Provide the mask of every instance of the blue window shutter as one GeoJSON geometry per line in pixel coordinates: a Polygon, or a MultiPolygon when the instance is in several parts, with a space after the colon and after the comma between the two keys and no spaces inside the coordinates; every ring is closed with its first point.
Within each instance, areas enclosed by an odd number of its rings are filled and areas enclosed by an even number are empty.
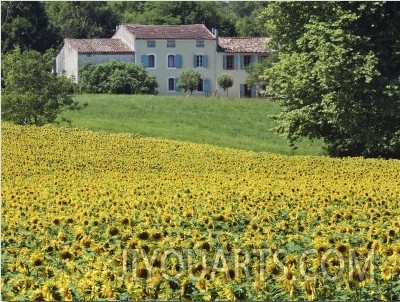
{"type": "Polygon", "coordinates": [[[240,55],[240,69],[244,69],[244,55],[240,55]]]}
{"type": "Polygon", "coordinates": [[[176,55],[175,58],[175,64],[176,68],[182,68],[182,55],[176,55]]]}
{"type": "Polygon", "coordinates": [[[142,55],[141,58],[141,63],[142,63],[144,67],[148,67],[148,60],[147,55],[142,55]]]}
{"type": "Polygon", "coordinates": [[[255,55],[251,55],[251,60],[249,61],[253,64],[255,61],[255,55]]]}
{"type": "Polygon", "coordinates": [[[196,67],[197,67],[197,55],[194,55],[193,58],[193,66],[196,67]]]}
{"type": "Polygon", "coordinates": [[[245,84],[240,84],[240,97],[244,97],[245,95],[245,84]]]}
{"type": "Polygon", "coordinates": [[[178,86],[179,78],[175,78],[175,91],[180,91],[180,87],[178,86]]]}
{"type": "Polygon", "coordinates": [[[223,56],[223,69],[227,69],[227,56],[223,56]]]}
{"type": "Polygon", "coordinates": [[[207,55],[203,55],[203,67],[207,68],[208,66],[208,59],[207,55]]]}
{"type": "Polygon", "coordinates": [[[236,55],[234,55],[234,69],[237,69],[238,67],[238,56],[236,55]]]}
{"type": "Polygon", "coordinates": [[[204,92],[210,92],[210,80],[211,79],[205,78],[203,84],[203,88],[204,92]]]}
{"type": "Polygon", "coordinates": [[[252,98],[256,98],[257,94],[256,86],[254,85],[253,84],[251,92],[252,96],[252,98]]]}

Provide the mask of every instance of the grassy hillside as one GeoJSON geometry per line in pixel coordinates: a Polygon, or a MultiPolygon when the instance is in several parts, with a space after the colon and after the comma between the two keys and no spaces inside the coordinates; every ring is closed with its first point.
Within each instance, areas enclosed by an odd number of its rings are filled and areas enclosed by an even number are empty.
{"type": "Polygon", "coordinates": [[[77,100],[82,103],[88,103],[88,107],[81,111],[64,113],[61,117],[72,120],[71,126],[109,132],[121,132],[138,133],[144,136],[202,143],[253,151],[263,151],[291,155],[319,155],[323,154],[321,142],[315,142],[305,141],[300,144],[298,149],[294,151],[290,148],[286,140],[271,130],[275,125],[270,115],[278,113],[280,109],[279,104],[273,101],[257,99],[237,99],[170,96],[93,95],[78,95],[77,100]]]}

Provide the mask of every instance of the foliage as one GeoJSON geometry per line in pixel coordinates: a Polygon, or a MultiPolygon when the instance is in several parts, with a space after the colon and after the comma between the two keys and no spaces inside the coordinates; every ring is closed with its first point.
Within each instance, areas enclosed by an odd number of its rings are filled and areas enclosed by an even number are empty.
{"type": "Polygon", "coordinates": [[[142,67],[133,63],[128,63],[118,62],[115,60],[110,60],[105,63],[97,64],[87,63],[79,69],[79,86],[81,92],[90,93],[101,93],[124,94],[156,94],[158,85],[154,77],[148,76],[146,70],[142,67]]]}
{"type": "Polygon", "coordinates": [[[242,37],[251,37],[266,36],[267,34],[264,19],[260,16],[263,10],[268,6],[269,2],[267,1],[233,1],[228,3],[227,8],[232,20],[235,24],[235,31],[237,36],[242,37]]]}
{"type": "Polygon", "coordinates": [[[218,85],[224,90],[224,92],[226,91],[228,97],[228,89],[233,86],[233,77],[229,74],[225,73],[218,75],[217,81],[218,85]]]}
{"type": "Polygon", "coordinates": [[[202,23],[208,28],[218,28],[220,33],[227,36],[231,36],[235,34],[235,28],[228,15],[225,13],[227,5],[223,2],[201,1],[174,1],[160,2],[154,1],[137,2],[109,2],[112,9],[118,12],[121,23],[149,24],[162,25],[173,25],[202,23]]]}
{"type": "Polygon", "coordinates": [[[1,4],[1,49],[2,53],[10,52],[17,46],[23,50],[31,49],[43,52],[57,43],[58,36],[55,30],[50,24],[42,2],[36,1],[3,1],[1,4]]]}
{"type": "Polygon", "coordinates": [[[279,61],[270,68],[266,69],[263,78],[268,81],[271,89],[284,99],[284,111],[276,117],[279,123],[278,132],[285,134],[294,144],[300,137],[317,138],[324,138],[331,156],[400,157],[400,59],[398,47],[400,40],[400,4],[395,2],[357,2],[353,3],[341,2],[317,3],[277,3],[270,4],[264,14],[271,37],[270,46],[279,52],[279,61]]]}
{"type": "Polygon", "coordinates": [[[278,56],[276,52],[273,52],[266,57],[261,60],[253,63],[251,67],[246,70],[247,72],[246,83],[251,87],[255,85],[258,86],[258,91],[261,95],[265,95],[274,96],[268,89],[268,81],[266,81],[264,76],[265,70],[272,67],[272,65],[278,61],[278,56]]]}
{"type": "Polygon", "coordinates": [[[116,12],[115,12],[108,6],[106,1],[96,1],[95,3],[88,1],[47,1],[45,5],[49,20],[54,27],[57,28],[62,38],[109,38],[113,34],[115,29],[119,22],[116,12]]]}
{"type": "Polygon", "coordinates": [[[185,92],[190,91],[190,95],[195,90],[196,90],[199,85],[201,80],[201,73],[193,69],[188,69],[180,73],[180,75],[178,85],[180,88],[184,89],[185,92]]]}
{"type": "Polygon", "coordinates": [[[400,164],[398,160],[383,160],[355,158],[335,159],[324,157],[290,157],[150,138],[143,138],[127,134],[108,134],[76,129],[56,128],[50,125],[43,127],[24,127],[2,124],[2,226],[2,298],[7,301],[38,300],[216,300],[399,300],[400,275],[399,184],[400,164]],[[203,249],[205,260],[194,254],[190,265],[185,255],[182,263],[173,255],[163,262],[163,251],[170,248],[177,253],[203,249]],[[148,266],[139,254],[135,262],[129,257],[137,249],[144,250],[148,257],[148,266]],[[225,265],[219,261],[218,270],[214,270],[218,250],[224,252],[225,265]],[[248,255],[248,259],[233,256],[239,249],[248,255]],[[151,278],[145,279],[151,269],[151,278]]]}
{"type": "Polygon", "coordinates": [[[43,55],[38,52],[33,50],[22,51],[18,48],[12,52],[3,56],[2,61],[3,88],[2,91],[2,110],[1,115],[4,120],[10,121],[20,124],[30,124],[41,125],[54,122],[58,114],[66,110],[79,110],[81,107],[74,101],[72,97],[75,88],[74,83],[65,77],[58,77],[51,72],[53,53],[49,51],[43,55]]]}

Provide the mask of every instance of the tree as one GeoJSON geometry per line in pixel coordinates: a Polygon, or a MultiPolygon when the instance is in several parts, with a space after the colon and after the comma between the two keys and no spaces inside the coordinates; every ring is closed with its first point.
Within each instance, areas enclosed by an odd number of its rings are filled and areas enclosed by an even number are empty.
{"type": "Polygon", "coordinates": [[[343,2],[315,3],[276,2],[269,5],[264,14],[271,37],[270,45],[278,54],[278,62],[264,71],[263,79],[269,82],[270,89],[283,98],[283,112],[276,117],[278,124],[277,130],[287,136],[293,145],[300,137],[320,138],[325,141],[329,155],[340,156],[390,157],[400,158],[400,58],[399,54],[400,38],[400,2],[343,2]]]}
{"type": "Polygon", "coordinates": [[[225,11],[227,5],[223,2],[197,1],[171,1],[163,2],[155,1],[135,2],[125,1],[127,2],[110,2],[109,5],[119,16],[121,22],[126,23],[164,25],[176,25],[202,23],[208,28],[218,28],[221,35],[233,36],[235,32],[234,24],[225,11]]]}
{"type": "Polygon", "coordinates": [[[82,108],[72,98],[75,86],[73,82],[65,77],[58,77],[51,72],[52,64],[53,52],[47,52],[43,55],[36,51],[32,50],[22,51],[17,47],[14,51],[3,56],[2,64],[3,80],[1,114],[3,119],[9,121],[22,125],[29,124],[41,125],[54,122],[58,114],[66,110],[77,110],[82,108]]]}
{"type": "Polygon", "coordinates": [[[231,1],[227,3],[228,14],[235,26],[235,31],[237,36],[242,37],[249,37],[266,36],[266,30],[264,22],[260,15],[270,2],[266,1],[231,1]]]}
{"type": "Polygon", "coordinates": [[[186,93],[189,89],[191,95],[194,90],[199,86],[201,79],[201,74],[197,71],[193,69],[190,69],[183,71],[180,75],[178,86],[183,89],[186,93]]]}
{"type": "Polygon", "coordinates": [[[228,97],[228,89],[233,86],[233,78],[230,74],[224,73],[220,75],[219,75],[217,79],[218,84],[224,91],[224,92],[226,91],[228,97]]]}
{"type": "Polygon", "coordinates": [[[1,49],[2,53],[10,52],[17,46],[23,50],[31,49],[43,52],[49,48],[57,44],[58,36],[54,28],[50,25],[44,8],[42,2],[34,1],[10,1],[10,2],[1,2],[1,49]]]}
{"type": "Polygon", "coordinates": [[[91,62],[86,64],[79,70],[79,85],[81,92],[90,93],[102,93],[125,94],[157,94],[157,89],[158,85],[154,77],[149,76],[144,68],[133,63],[128,63],[118,62],[114,60],[110,60],[110,61],[100,64],[93,65],[91,62]]]}
{"type": "Polygon", "coordinates": [[[108,6],[106,1],[98,1],[94,2],[88,1],[49,1],[44,3],[51,24],[58,29],[62,38],[106,38],[111,37],[119,21],[115,12],[108,6]]]}

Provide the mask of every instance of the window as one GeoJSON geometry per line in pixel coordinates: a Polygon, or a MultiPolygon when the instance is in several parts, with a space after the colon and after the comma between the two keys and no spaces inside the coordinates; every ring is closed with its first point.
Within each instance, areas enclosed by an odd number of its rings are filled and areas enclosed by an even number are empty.
{"type": "Polygon", "coordinates": [[[244,69],[250,67],[253,62],[254,62],[255,56],[251,55],[241,55],[240,58],[240,69],[244,69]]]}
{"type": "Polygon", "coordinates": [[[196,47],[203,48],[204,46],[204,40],[197,40],[196,43],[196,47]]]}
{"type": "Polygon", "coordinates": [[[148,48],[152,48],[156,47],[156,43],[155,40],[147,40],[147,46],[148,48]]]}
{"type": "Polygon", "coordinates": [[[147,58],[148,58],[148,62],[147,67],[150,68],[155,68],[155,55],[148,55],[147,58]]]}
{"type": "Polygon", "coordinates": [[[142,55],[141,58],[141,62],[145,68],[155,68],[156,66],[156,59],[154,54],[150,54],[148,55],[142,55]]]}
{"type": "Polygon", "coordinates": [[[173,68],[177,67],[175,65],[175,55],[168,55],[167,60],[168,63],[167,64],[168,68],[173,68]]]}
{"type": "Polygon", "coordinates": [[[235,69],[234,55],[228,55],[225,57],[224,68],[225,69],[231,70],[235,69]]]}
{"type": "Polygon", "coordinates": [[[240,97],[251,98],[255,98],[257,93],[256,88],[256,86],[251,86],[247,84],[240,84],[240,97]]]}
{"type": "Polygon", "coordinates": [[[196,58],[196,67],[203,67],[203,55],[197,55],[196,58]]]}
{"type": "Polygon", "coordinates": [[[172,54],[167,54],[167,68],[182,68],[182,55],[176,54],[178,55],[172,54]]]}
{"type": "Polygon", "coordinates": [[[252,60],[252,56],[250,55],[244,55],[243,59],[244,63],[244,67],[246,67],[250,66],[252,60]]]}
{"type": "Polygon", "coordinates": [[[170,48],[175,48],[175,40],[167,40],[167,47],[170,48]]]}
{"type": "Polygon", "coordinates": [[[203,90],[203,79],[201,79],[198,86],[196,90],[199,92],[202,92],[203,90]]]}
{"type": "Polygon", "coordinates": [[[201,81],[200,81],[198,86],[196,90],[198,92],[203,92],[207,93],[210,92],[210,79],[206,78],[205,79],[201,79],[201,81]]]}
{"type": "Polygon", "coordinates": [[[175,78],[169,78],[168,81],[168,91],[175,91],[175,78]]]}
{"type": "Polygon", "coordinates": [[[168,80],[168,88],[167,88],[169,92],[181,91],[180,90],[180,89],[178,85],[179,78],[171,77],[169,77],[168,80]]]}
{"type": "Polygon", "coordinates": [[[194,67],[199,68],[206,68],[208,64],[207,55],[201,54],[195,54],[194,57],[194,67]]]}

